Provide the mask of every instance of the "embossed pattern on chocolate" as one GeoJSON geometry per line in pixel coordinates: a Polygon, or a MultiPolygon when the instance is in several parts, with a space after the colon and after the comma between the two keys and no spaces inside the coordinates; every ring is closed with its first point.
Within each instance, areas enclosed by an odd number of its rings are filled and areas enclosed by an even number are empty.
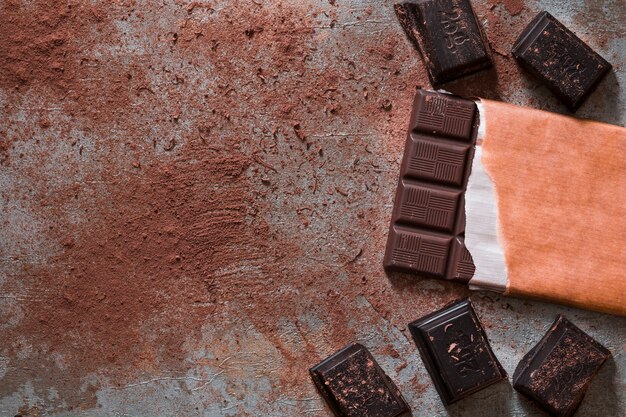
{"type": "Polygon", "coordinates": [[[469,0],[422,0],[414,2],[406,2],[395,5],[395,12],[408,38],[420,52],[424,60],[433,86],[453,80],[488,67],[492,65],[482,28],[476,17],[469,0]]]}

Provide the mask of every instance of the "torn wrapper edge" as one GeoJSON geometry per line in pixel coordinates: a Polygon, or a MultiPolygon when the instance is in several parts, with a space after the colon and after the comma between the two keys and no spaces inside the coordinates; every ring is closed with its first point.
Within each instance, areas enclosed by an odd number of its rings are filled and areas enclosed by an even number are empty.
{"type": "Polygon", "coordinates": [[[465,244],[471,255],[475,266],[475,272],[468,285],[472,290],[489,290],[501,293],[505,292],[508,285],[506,264],[498,230],[498,216],[497,197],[492,180],[487,173],[482,163],[482,143],[485,133],[485,125],[484,108],[478,99],[477,104],[480,119],[475,151],[465,196],[465,211],[466,215],[465,238],[465,244]]]}

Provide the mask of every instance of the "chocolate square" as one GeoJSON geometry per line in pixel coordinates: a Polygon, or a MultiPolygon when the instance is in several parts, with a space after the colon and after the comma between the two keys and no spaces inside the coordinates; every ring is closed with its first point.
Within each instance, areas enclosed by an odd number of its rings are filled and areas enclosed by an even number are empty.
{"type": "Polygon", "coordinates": [[[400,194],[402,197],[398,203],[400,206],[399,210],[398,221],[418,226],[430,227],[452,233],[456,224],[456,214],[458,207],[461,192],[456,190],[450,190],[443,188],[424,187],[420,184],[404,183],[400,184],[401,189],[400,194]]]}
{"type": "Polygon", "coordinates": [[[611,65],[572,32],[546,11],[538,14],[519,36],[514,45],[512,51],[513,55],[523,67],[540,79],[570,110],[575,111],[593,90],[597,84],[611,69],[611,65]]]}
{"type": "Polygon", "coordinates": [[[569,321],[564,316],[559,315],[546,334],[533,349],[526,354],[518,365],[513,376],[513,385],[515,389],[532,399],[548,412],[558,417],[568,417],[574,414],[582,401],[590,383],[610,354],[608,350],[569,321]]]}
{"type": "Polygon", "coordinates": [[[461,188],[469,170],[468,160],[467,156],[472,146],[439,140],[421,135],[410,135],[405,148],[405,157],[406,161],[405,176],[421,180],[423,180],[444,185],[449,185],[461,188]]]}
{"type": "Polygon", "coordinates": [[[492,66],[485,37],[469,0],[421,0],[413,2],[405,2],[394,6],[397,17],[408,38],[420,52],[426,65],[431,82],[435,86],[492,66]]]}
{"type": "Polygon", "coordinates": [[[409,329],[418,348],[424,363],[444,404],[449,405],[506,378],[506,373],[491,350],[488,340],[469,299],[464,299],[455,302],[442,309],[409,324],[409,329]]]}
{"type": "Polygon", "coordinates": [[[413,230],[399,226],[395,226],[390,230],[389,239],[391,249],[388,254],[389,258],[386,262],[387,268],[391,267],[396,270],[417,273],[427,276],[432,276],[438,278],[445,278],[452,239],[450,236],[439,236],[426,233],[422,233],[418,230],[413,230]]]}
{"type": "Polygon", "coordinates": [[[344,348],[310,369],[311,376],[318,390],[337,417],[410,417],[410,410],[397,387],[384,372],[367,349],[360,344],[356,343],[344,348]]]}

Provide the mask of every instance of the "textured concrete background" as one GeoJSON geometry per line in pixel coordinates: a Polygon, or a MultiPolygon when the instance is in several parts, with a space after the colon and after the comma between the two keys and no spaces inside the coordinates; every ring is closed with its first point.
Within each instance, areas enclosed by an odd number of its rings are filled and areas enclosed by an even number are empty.
{"type": "MultiPolygon", "coordinates": [[[[613,355],[590,388],[578,416],[622,416],[626,414],[626,320],[621,318],[549,304],[469,291],[445,282],[383,273],[382,258],[410,103],[416,86],[429,86],[421,61],[401,32],[390,1],[193,1],[35,2],[1,1],[0,181],[0,416],[327,416],[331,415],[310,381],[306,369],[353,340],[365,344],[399,387],[416,416],[538,416],[545,415],[504,382],[444,409],[406,329],[406,323],[469,293],[500,361],[509,374],[560,312],[611,350],[613,355]]],[[[518,70],[508,53],[513,39],[538,10],[549,10],[616,67],[576,115],[621,125],[626,122],[626,62],[625,8],[624,1],[477,1],[472,2],[485,26],[497,68],[444,86],[448,90],[562,112],[566,110],[541,85],[518,70]]]]}

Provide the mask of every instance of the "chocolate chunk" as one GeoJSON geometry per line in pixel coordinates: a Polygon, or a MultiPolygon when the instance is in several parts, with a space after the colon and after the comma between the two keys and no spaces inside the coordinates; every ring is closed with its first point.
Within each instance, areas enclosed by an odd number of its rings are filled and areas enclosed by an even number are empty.
{"type": "Polygon", "coordinates": [[[608,350],[562,316],[560,314],[547,333],[536,346],[527,353],[518,365],[513,376],[513,385],[515,389],[534,400],[543,408],[555,416],[560,417],[567,417],[572,416],[579,406],[590,383],[610,354],[608,350]]]}
{"type": "Polygon", "coordinates": [[[424,363],[436,387],[443,402],[447,405],[462,399],[494,383],[506,379],[507,375],[490,348],[487,337],[469,300],[465,299],[455,302],[440,310],[409,324],[409,329],[418,348],[424,363]]]}
{"type": "Polygon", "coordinates": [[[524,30],[515,43],[512,51],[513,55],[523,67],[541,80],[570,110],[575,111],[593,90],[600,80],[612,69],[610,64],[549,13],[544,11],[538,14],[524,30]]]}
{"type": "Polygon", "coordinates": [[[481,27],[475,15],[469,0],[424,0],[398,4],[394,6],[396,14],[407,36],[420,52],[424,60],[433,86],[453,80],[488,67],[492,65],[488,52],[487,44],[481,27]]]}
{"type": "Polygon", "coordinates": [[[366,348],[360,344],[356,343],[344,348],[309,370],[317,388],[332,410],[336,417],[410,417],[410,410],[395,384],[390,380],[366,348]]]}
{"type": "Polygon", "coordinates": [[[473,275],[475,268],[470,255],[463,243],[465,223],[463,194],[467,184],[477,132],[478,119],[475,102],[451,95],[422,90],[417,91],[403,157],[384,261],[385,269],[415,273],[421,275],[467,282],[473,275]]]}

